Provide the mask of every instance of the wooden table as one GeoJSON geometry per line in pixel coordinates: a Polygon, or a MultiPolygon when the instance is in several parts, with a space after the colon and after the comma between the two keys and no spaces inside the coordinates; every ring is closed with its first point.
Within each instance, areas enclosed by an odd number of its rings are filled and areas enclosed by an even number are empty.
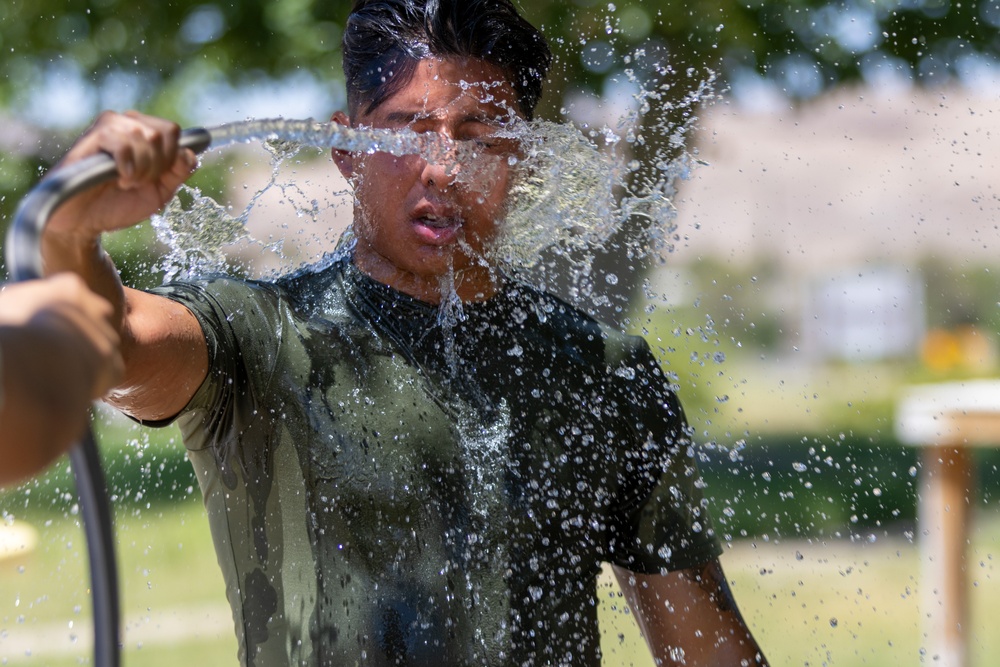
{"type": "Polygon", "coordinates": [[[966,553],[969,540],[970,508],[974,503],[972,448],[1000,445],[1000,381],[977,380],[910,387],[899,404],[896,421],[896,436],[905,444],[921,448],[921,480],[918,495],[918,523],[923,572],[923,604],[928,642],[928,662],[943,667],[965,667],[968,663],[968,637],[969,606],[966,553]]]}

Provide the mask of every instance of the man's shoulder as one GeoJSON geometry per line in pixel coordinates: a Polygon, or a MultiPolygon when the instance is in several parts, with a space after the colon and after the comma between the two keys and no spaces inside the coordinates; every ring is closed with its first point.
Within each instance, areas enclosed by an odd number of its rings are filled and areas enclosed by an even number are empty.
{"type": "Polygon", "coordinates": [[[333,262],[320,265],[313,265],[282,276],[258,279],[222,274],[212,274],[171,282],[150,291],[181,303],[197,315],[207,318],[224,318],[233,325],[239,319],[256,322],[278,318],[308,319],[320,309],[327,312],[336,312],[343,293],[341,277],[342,269],[339,263],[333,262]]]}
{"type": "Polygon", "coordinates": [[[298,308],[313,309],[343,294],[344,276],[348,263],[347,259],[338,255],[334,255],[314,264],[307,265],[293,272],[276,279],[272,284],[281,296],[294,303],[298,308]]]}
{"type": "Polygon", "coordinates": [[[583,350],[588,350],[611,362],[617,357],[649,349],[646,341],[640,336],[630,334],[598,318],[550,291],[516,279],[510,284],[509,293],[518,302],[531,305],[537,316],[537,324],[550,330],[552,335],[583,350]]]}

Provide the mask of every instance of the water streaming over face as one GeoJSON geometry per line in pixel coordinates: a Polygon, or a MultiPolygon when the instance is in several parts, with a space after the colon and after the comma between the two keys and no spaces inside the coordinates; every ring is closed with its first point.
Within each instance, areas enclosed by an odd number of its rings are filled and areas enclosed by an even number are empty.
{"type": "MultiPolygon", "coordinates": [[[[483,264],[531,271],[551,253],[572,258],[569,282],[576,300],[585,306],[590,299],[602,300],[591,274],[593,257],[630,219],[641,218],[644,232],[629,248],[629,257],[638,260],[670,249],[675,215],[672,202],[676,180],[687,176],[696,159],[683,143],[698,121],[693,110],[714,100],[714,75],[709,72],[690,96],[678,104],[687,111],[684,122],[675,126],[662,119],[651,130],[667,138],[651,161],[653,174],[636,175],[649,168],[632,157],[634,145],[645,141],[640,134],[641,114],[649,112],[648,93],[639,94],[636,108],[612,127],[584,132],[572,124],[543,121],[510,123],[497,136],[517,142],[518,150],[502,158],[487,153],[475,142],[450,140],[435,133],[359,128],[310,120],[267,119],[236,122],[211,129],[213,151],[235,144],[262,144],[270,157],[270,178],[238,213],[193,189],[185,188],[153,222],[159,238],[169,249],[163,267],[168,279],[234,269],[233,260],[226,255],[226,248],[244,242],[281,253],[282,238],[265,242],[253,238],[244,228],[258,200],[272,188],[294,188],[294,182],[280,180],[283,166],[310,149],[334,149],[359,154],[419,155],[431,163],[446,165],[459,184],[471,188],[483,187],[496,160],[505,159],[513,171],[506,217],[498,223],[500,231],[483,264]]],[[[461,317],[461,302],[453,293],[454,277],[443,276],[442,318],[461,317]]],[[[315,219],[321,208],[316,200],[296,205],[296,214],[315,219]]],[[[349,229],[339,242],[340,251],[349,252],[354,239],[349,229]]],[[[614,286],[618,277],[609,275],[606,282],[614,286]]],[[[278,274],[297,267],[283,266],[278,274]]]]}

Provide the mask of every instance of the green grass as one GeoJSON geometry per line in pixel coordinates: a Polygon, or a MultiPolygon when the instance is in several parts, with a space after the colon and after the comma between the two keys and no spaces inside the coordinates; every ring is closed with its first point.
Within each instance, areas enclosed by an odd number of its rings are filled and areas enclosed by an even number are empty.
{"type": "MultiPolygon", "coordinates": [[[[721,531],[738,538],[745,526],[751,539],[736,539],[722,559],[741,608],[773,665],[891,666],[934,662],[924,655],[919,550],[903,533],[912,520],[915,478],[906,472],[913,462],[872,445],[794,440],[787,443],[752,444],[732,470],[713,463],[709,489],[721,531]],[[834,523],[808,527],[803,537],[791,527],[817,514],[816,502],[834,523]],[[869,520],[883,515],[893,520],[887,533],[869,520]],[[720,507],[729,499],[736,513],[724,519],[720,507]],[[841,468],[832,468],[825,461],[828,448],[841,468]],[[793,461],[810,463],[804,474],[793,469],[793,461]],[[874,501],[866,493],[876,485],[884,492],[874,501]],[[849,523],[844,512],[858,514],[862,523],[849,523]],[[870,530],[882,537],[871,543],[862,538],[870,530]]],[[[232,624],[203,509],[181,449],[172,431],[140,431],[117,421],[105,427],[104,447],[115,503],[124,614],[125,665],[236,665],[232,624]]],[[[0,561],[0,664],[69,666],[90,663],[90,636],[85,546],[69,490],[72,484],[62,462],[46,477],[0,495],[0,516],[30,522],[42,536],[33,554],[18,561],[0,561]]],[[[1000,591],[994,563],[1000,541],[1000,516],[984,501],[974,525],[969,570],[973,615],[970,629],[972,665],[993,665],[1000,659],[1000,637],[989,621],[1000,614],[1000,591]]],[[[652,661],[617,588],[608,580],[600,588],[605,665],[651,667],[652,661]]],[[[987,477],[979,492],[987,502],[1000,486],[996,462],[991,458],[978,466],[987,477]]]]}
{"type": "MultiPolygon", "coordinates": [[[[925,641],[921,624],[921,585],[918,547],[903,537],[884,537],[874,541],[735,541],[722,559],[744,615],[774,665],[891,666],[920,663],[925,641]]],[[[235,647],[222,584],[199,503],[195,500],[118,516],[119,551],[127,622],[124,665],[235,665],[235,647]]],[[[82,538],[72,516],[40,527],[43,539],[34,553],[19,563],[0,562],[0,662],[12,665],[89,665],[89,602],[85,588],[82,538]],[[23,641],[33,649],[30,657],[11,649],[23,641]],[[74,633],[81,638],[73,644],[68,638],[74,633]]],[[[1000,613],[1000,583],[994,558],[1000,539],[1000,514],[982,514],[975,523],[969,568],[973,615],[971,629],[972,665],[992,665],[1000,658],[1000,640],[990,621],[1000,613]]],[[[649,667],[653,664],[617,589],[608,580],[601,585],[601,613],[607,665],[649,667]]]]}
{"type": "MultiPolygon", "coordinates": [[[[740,608],[772,665],[859,667],[895,667],[899,665],[936,664],[924,637],[922,609],[925,591],[921,584],[919,547],[904,537],[855,542],[847,541],[735,542],[721,558],[740,608]]],[[[1000,544],[1000,514],[981,514],[973,530],[968,562],[971,615],[969,631],[970,666],[996,665],[1000,659],[1000,639],[992,622],[1000,612],[1000,573],[995,562],[1000,544]]],[[[609,621],[624,629],[624,640],[605,636],[606,664],[652,667],[652,661],[642,650],[637,633],[625,623],[620,599],[610,591],[602,609],[602,622],[609,621]]]]}
{"type": "MultiPolygon", "coordinates": [[[[125,665],[174,665],[187,660],[190,664],[235,665],[235,642],[223,585],[200,500],[192,500],[144,509],[131,508],[116,515],[119,565],[124,622],[125,665]]],[[[87,589],[86,554],[82,531],[74,516],[43,519],[36,527],[41,537],[33,554],[13,562],[0,561],[0,660],[13,664],[66,665],[89,664],[90,602],[87,589]],[[21,634],[31,637],[38,645],[26,642],[33,655],[25,655],[21,634]],[[7,647],[10,640],[16,650],[7,647]]]]}

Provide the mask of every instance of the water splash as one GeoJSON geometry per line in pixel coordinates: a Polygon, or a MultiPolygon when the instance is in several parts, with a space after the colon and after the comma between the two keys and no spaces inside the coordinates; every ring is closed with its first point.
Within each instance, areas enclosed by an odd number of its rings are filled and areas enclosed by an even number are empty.
{"type": "Polygon", "coordinates": [[[502,500],[498,505],[498,500],[503,494],[504,466],[508,456],[507,447],[511,431],[512,413],[505,400],[501,400],[497,406],[494,420],[484,427],[482,419],[464,413],[459,415],[457,423],[463,461],[470,473],[469,482],[473,490],[471,494],[474,509],[481,517],[498,516],[502,510],[502,500]]]}
{"type": "MultiPolygon", "coordinates": [[[[507,159],[514,173],[508,208],[498,241],[487,261],[530,272],[545,258],[546,251],[572,258],[573,283],[579,299],[592,297],[596,290],[590,263],[595,250],[602,248],[630,219],[641,218],[646,229],[644,243],[628,249],[631,257],[643,257],[669,249],[675,214],[672,203],[675,181],[687,175],[694,160],[684,148],[684,140],[697,119],[692,113],[678,126],[656,128],[668,138],[661,153],[673,152],[677,155],[656,157],[649,174],[636,178],[642,167],[632,156],[632,146],[644,142],[636,130],[644,114],[650,112],[650,92],[636,94],[637,104],[629,117],[621,119],[614,130],[606,126],[585,134],[571,124],[542,121],[515,123],[501,131],[501,137],[515,140],[521,149],[507,159]]],[[[280,169],[307,147],[367,154],[419,155],[429,162],[446,165],[460,182],[473,185],[487,178],[496,156],[485,154],[474,142],[454,141],[435,133],[353,127],[310,120],[266,119],[233,123],[210,129],[213,151],[236,144],[262,144],[271,157],[271,178],[238,213],[191,189],[185,189],[153,223],[159,237],[170,249],[163,266],[168,279],[215,271],[248,270],[228,257],[226,249],[241,244],[257,245],[281,256],[283,238],[266,243],[255,240],[244,230],[252,210],[266,192],[277,187],[284,191],[297,186],[279,180],[280,169]]],[[[710,72],[697,88],[681,105],[692,106],[712,98],[713,77],[710,72]]],[[[296,214],[316,221],[325,207],[312,199],[296,207],[296,214]]],[[[443,310],[460,315],[462,309],[447,298],[442,299],[443,310]]],[[[349,234],[339,241],[341,250],[351,247],[354,238],[349,234]]],[[[617,284],[617,276],[609,275],[608,285],[617,284]]]]}
{"type": "Polygon", "coordinates": [[[195,275],[221,271],[232,267],[229,258],[225,251],[226,247],[251,238],[244,227],[249,210],[233,217],[228,208],[203,195],[199,189],[184,186],[169,203],[162,214],[152,216],[151,222],[158,237],[169,249],[161,263],[166,282],[195,275]]]}
{"type": "MultiPolygon", "coordinates": [[[[350,200],[349,191],[329,192],[324,203],[319,201],[297,182],[281,179],[288,163],[313,161],[327,149],[366,154],[385,152],[395,155],[419,155],[429,162],[447,165],[457,183],[477,184],[488,178],[497,158],[466,142],[457,142],[435,133],[418,133],[408,130],[358,129],[334,123],[321,123],[310,120],[267,119],[237,122],[210,129],[212,152],[235,145],[261,145],[270,163],[270,176],[243,207],[222,204],[195,188],[184,186],[161,214],[153,215],[152,222],[158,239],[169,249],[160,265],[167,281],[215,272],[253,273],[254,261],[240,261],[234,257],[236,248],[244,248],[243,254],[250,256],[271,253],[282,259],[285,238],[280,234],[266,243],[254,237],[246,228],[258,205],[270,191],[279,190],[283,202],[292,204],[297,215],[321,226],[323,213],[350,200]]],[[[339,242],[340,251],[350,250],[354,236],[348,232],[339,242]]],[[[275,272],[281,273],[290,269],[287,262],[275,272]]]]}
{"type": "MultiPolygon", "coordinates": [[[[453,151],[453,142],[438,134],[418,133],[408,130],[391,130],[371,128],[355,128],[332,122],[318,122],[312,119],[298,120],[275,118],[237,122],[210,128],[212,139],[211,149],[215,150],[237,143],[265,142],[275,147],[283,146],[293,152],[300,146],[304,146],[364,153],[385,152],[395,155],[419,154],[432,161],[442,160],[453,151]]],[[[286,151],[276,150],[277,155],[286,151]]]]}
{"type": "Polygon", "coordinates": [[[603,244],[618,225],[614,189],[621,175],[614,162],[572,125],[540,121],[531,126],[531,130],[522,137],[524,156],[519,163],[511,193],[511,206],[497,251],[499,257],[516,267],[529,268],[538,262],[544,250],[561,243],[567,250],[603,244]]]}

